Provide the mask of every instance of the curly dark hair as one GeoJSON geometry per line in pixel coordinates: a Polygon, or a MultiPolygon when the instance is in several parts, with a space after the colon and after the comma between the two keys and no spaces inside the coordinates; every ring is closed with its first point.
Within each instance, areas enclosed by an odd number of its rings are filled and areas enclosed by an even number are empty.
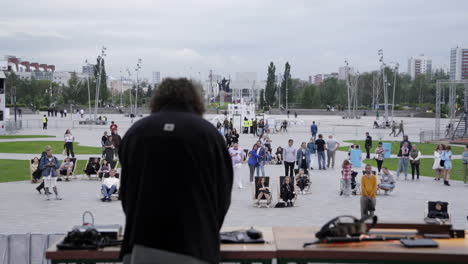
{"type": "Polygon", "coordinates": [[[194,84],[189,80],[185,78],[180,78],[176,79],[172,78],[167,78],[160,84],[153,96],[151,100],[150,107],[152,113],[157,112],[161,110],[164,106],[173,105],[182,105],[190,107],[196,114],[203,115],[205,108],[200,94],[194,84]]]}

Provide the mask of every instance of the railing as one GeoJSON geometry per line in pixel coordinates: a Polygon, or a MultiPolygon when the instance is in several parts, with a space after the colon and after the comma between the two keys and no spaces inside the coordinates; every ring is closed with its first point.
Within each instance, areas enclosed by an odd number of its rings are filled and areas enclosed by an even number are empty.
{"type": "Polygon", "coordinates": [[[29,233],[27,234],[0,234],[0,264],[23,264],[46,263],[51,263],[45,257],[45,252],[47,248],[54,244],[65,235],[63,234],[35,234],[29,233]]]}
{"type": "Polygon", "coordinates": [[[441,131],[429,130],[422,130],[424,131],[420,131],[419,135],[420,141],[421,142],[438,141],[437,140],[445,139],[446,137],[445,132],[441,131]]]}

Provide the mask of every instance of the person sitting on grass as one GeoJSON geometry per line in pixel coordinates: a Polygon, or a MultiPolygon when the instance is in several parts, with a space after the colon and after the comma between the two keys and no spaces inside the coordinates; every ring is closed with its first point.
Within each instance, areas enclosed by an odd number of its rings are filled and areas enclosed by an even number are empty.
{"type": "Polygon", "coordinates": [[[84,171],[87,176],[90,177],[90,175],[94,174],[98,174],[98,172],[100,168],[99,160],[98,158],[94,158],[88,163],[86,169],[84,171]]]}
{"type": "Polygon", "coordinates": [[[116,173],[115,169],[111,169],[109,172],[109,177],[105,178],[102,182],[102,187],[101,185],[103,196],[104,197],[100,200],[104,202],[106,201],[110,202],[112,194],[118,190],[120,184],[120,180],[119,179],[115,177],[116,173]]]}
{"type": "Polygon", "coordinates": [[[271,193],[269,188],[265,183],[265,177],[258,177],[257,185],[256,187],[258,191],[257,201],[256,203],[260,208],[260,199],[265,198],[267,201],[267,206],[268,208],[271,202],[271,193]]]}
{"type": "Polygon", "coordinates": [[[291,184],[291,179],[289,176],[285,176],[281,187],[280,196],[283,201],[286,205],[288,207],[293,207],[294,205],[293,201],[296,196],[295,192],[294,191],[294,187],[292,183],[291,184]]]}
{"type": "Polygon", "coordinates": [[[61,165],[59,169],[61,175],[65,175],[66,176],[65,181],[69,181],[69,177],[72,172],[74,164],[68,156],[61,165]]]}
{"type": "Polygon", "coordinates": [[[102,166],[99,170],[98,172],[98,176],[101,180],[104,176],[104,178],[107,178],[111,168],[109,163],[108,163],[106,159],[103,159],[102,162],[102,166]]]}
{"type": "Polygon", "coordinates": [[[304,173],[304,169],[300,168],[302,169],[299,169],[299,173],[296,176],[297,186],[299,187],[301,195],[307,193],[303,190],[308,186],[309,182],[309,177],[308,175],[304,173]]]}
{"type": "Polygon", "coordinates": [[[389,172],[388,168],[384,167],[383,166],[382,172],[383,170],[383,174],[381,176],[381,182],[382,183],[378,184],[378,188],[385,191],[385,194],[392,191],[395,187],[395,181],[392,174],[389,172]]]}

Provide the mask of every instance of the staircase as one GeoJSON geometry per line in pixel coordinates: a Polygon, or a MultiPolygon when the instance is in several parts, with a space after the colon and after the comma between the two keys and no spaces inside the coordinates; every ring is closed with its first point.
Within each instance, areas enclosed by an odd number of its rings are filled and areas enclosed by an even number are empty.
{"type": "Polygon", "coordinates": [[[454,130],[451,138],[452,140],[457,139],[461,139],[466,138],[468,137],[467,132],[468,124],[467,126],[468,120],[468,112],[463,112],[465,113],[461,116],[459,121],[456,126],[455,130],[454,130]]]}

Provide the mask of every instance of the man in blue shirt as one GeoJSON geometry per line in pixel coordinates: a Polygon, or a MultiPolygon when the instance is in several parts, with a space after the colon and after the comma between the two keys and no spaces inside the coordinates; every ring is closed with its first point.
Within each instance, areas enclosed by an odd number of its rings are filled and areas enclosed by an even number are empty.
{"type": "Polygon", "coordinates": [[[311,130],[312,137],[313,137],[315,141],[317,133],[318,132],[318,128],[316,124],[315,125],[315,121],[314,120],[310,128],[311,130]]]}

